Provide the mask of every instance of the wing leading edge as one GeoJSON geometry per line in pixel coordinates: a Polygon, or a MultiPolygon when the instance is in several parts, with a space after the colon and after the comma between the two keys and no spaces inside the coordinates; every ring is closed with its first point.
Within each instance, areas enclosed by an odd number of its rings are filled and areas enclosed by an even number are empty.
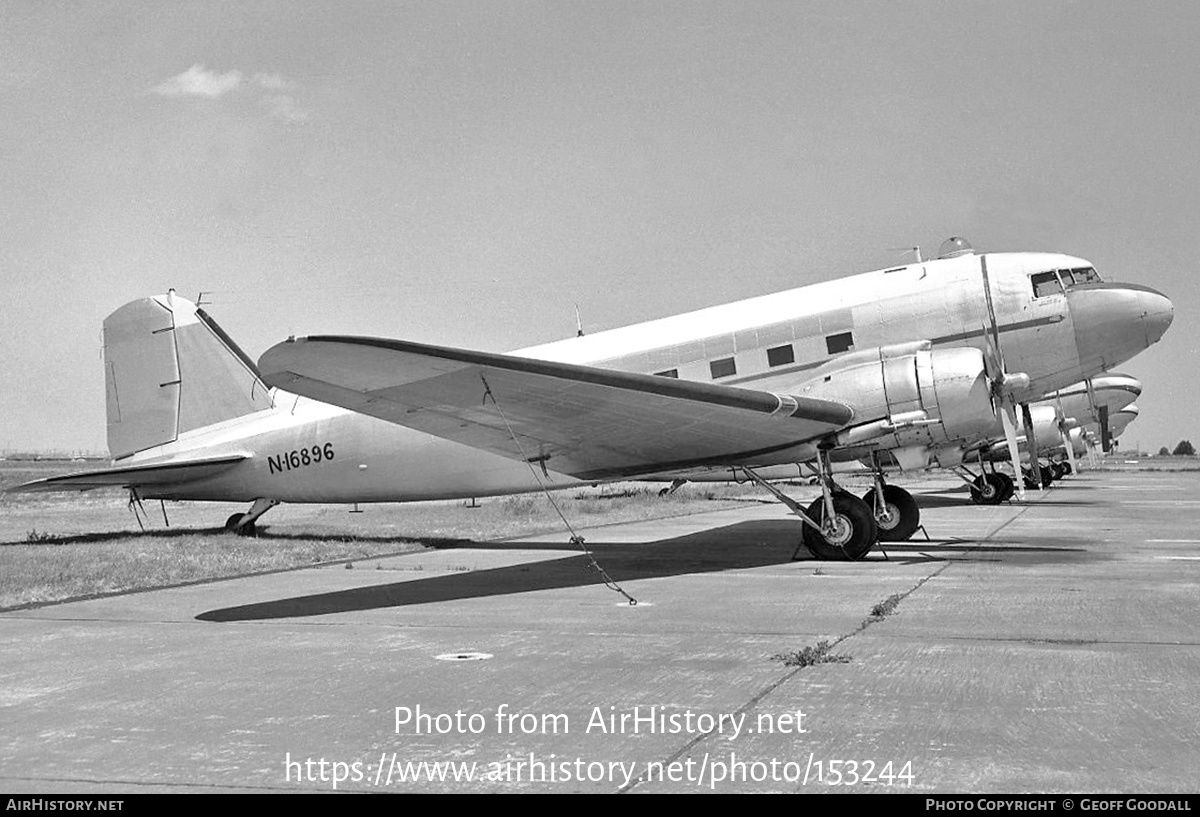
{"type": "Polygon", "coordinates": [[[724,463],[751,464],[765,458],[778,462],[780,453],[844,427],[853,420],[853,411],[842,403],[558,362],[385,339],[315,335],[275,345],[258,360],[265,382],[284,390],[515,459],[541,463],[552,470],[586,480],[630,476],[674,468],[724,463]]]}

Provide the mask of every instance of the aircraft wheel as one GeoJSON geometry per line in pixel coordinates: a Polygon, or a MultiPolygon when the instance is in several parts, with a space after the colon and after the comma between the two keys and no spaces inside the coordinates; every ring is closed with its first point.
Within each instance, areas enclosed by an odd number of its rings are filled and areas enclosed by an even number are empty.
{"type": "Polygon", "coordinates": [[[240,536],[256,537],[256,521],[252,521],[243,525],[239,526],[238,521],[245,515],[241,513],[235,513],[228,518],[225,524],[225,529],[233,532],[240,536]]]}
{"type": "MultiPolygon", "coordinates": [[[[806,524],[802,527],[804,545],[820,560],[857,560],[863,558],[876,543],[878,532],[872,508],[860,499],[848,493],[838,491],[832,495],[835,515],[833,533],[827,537],[806,524]]],[[[807,509],[808,516],[819,524],[823,524],[825,515],[825,504],[823,498],[818,498],[807,509]]]]}
{"type": "Polygon", "coordinates": [[[1069,475],[1073,473],[1073,470],[1069,462],[1065,462],[1060,465],[1063,475],[1069,475]]]}
{"type": "Polygon", "coordinates": [[[1002,472],[993,472],[989,477],[993,478],[1000,486],[1001,496],[999,502],[1007,501],[1012,498],[1015,493],[1015,484],[1012,478],[1002,472]]]}
{"type": "Polygon", "coordinates": [[[1058,476],[1047,466],[1041,464],[1039,472],[1041,481],[1043,486],[1049,486],[1058,476]]]}
{"type": "Polygon", "coordinates": [[[1003,484],[993,473],[979,475],[974,481],[971,488],[971,499],[975,504],[986,505],[996,505],[1003,501],[1003,484]]]}
{"type": "MultiPolygon", "coordinates": [[[[875,516],[880,541],[906,541],[916,532],[920,522],[920,513],[918,505],[910,493],[900,487],[892,485],[884,485],[882,513],[875,516]]],[[[863,501],[875,514],[875,489],[871,489],[863,497],[863,501]]]]}

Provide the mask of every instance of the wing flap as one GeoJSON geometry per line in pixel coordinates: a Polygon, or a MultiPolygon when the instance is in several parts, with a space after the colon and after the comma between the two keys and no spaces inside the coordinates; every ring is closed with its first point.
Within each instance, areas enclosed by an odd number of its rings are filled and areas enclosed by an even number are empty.
{"type": "Polygon", "coordinates": [[[123,466],[76,473],[41,479],[15,486],[5,492],[31,492],[84,491],[100,488],[123,487],[152,487],[174,485],[213,476],[229,469],[250,457],[247,453],[219,457],[123,466]]]}
{"type": "Polygon", "coordinates": [[[585,479],[637,475],[688,464],[742,463],[807,442],[846,425],[854,417],[851,409],[837,402],[527,358],[384,339],[345,337],[313,337],[277,344],[258,361],[266,382],[279,388],[515,459],[540,462],[556,471],[585,479]]]}

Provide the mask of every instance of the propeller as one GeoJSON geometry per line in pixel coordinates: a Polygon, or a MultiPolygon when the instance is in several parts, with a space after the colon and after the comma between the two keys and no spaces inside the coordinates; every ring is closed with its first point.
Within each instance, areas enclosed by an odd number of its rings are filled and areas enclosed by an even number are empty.
{"type": "Polygon", "coordinates": [[[1042,483],[1040,466],[1038,462],[1036,436],[1030,408],[1028,403],[1020,403],[1025,429],[1025,436],[1030,456],[1030,470],[1032,482],[1040,490],[1044,490],[1047,486],[1042,483]]]}
{"type": "MultiPolygon", "coordinates": [[[[993,409],[1000,416],[1014,472],[1014,481],[1018,498],[1023,502],[1026,498],[1024,484],[1021,474],[1016,415],[1017,396],[1027,392],[1030,380],[1025,373],[1007,373],[999,340],[999,331],[992,299],[987,266],[987,254],[982,254],[980,260],[987,315],[991,327],[984,327],[985,352],[984,356],[985,370],[990,382],[993,409]]],[[[1027,421],[1027,442],[1032,445],[1032,424],[1027,421]]]]}
{"type": "Polygon", "coordinates": [[[1061,395],[1056,391],[1056,399],[1057,407],[1056,414],[1060,436],[1060,438],[1066,450],[1068,460],[1072,473],[1077,473],[1077,465],[1070,436],[1070,425],[1062,407],[1061,395]]]}

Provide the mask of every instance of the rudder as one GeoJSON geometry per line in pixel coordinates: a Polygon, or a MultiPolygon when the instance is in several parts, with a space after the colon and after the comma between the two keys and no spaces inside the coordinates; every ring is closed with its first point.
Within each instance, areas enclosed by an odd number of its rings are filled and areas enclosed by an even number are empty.
{"type": "Polygon", "coordinates": [[[192,430],[272,407],[269,391],[260,379],[256,366],[208,315],[170,290],[167,295],[137,300],[117,309],[104,320],[104,353],[107,405],[107,427],[110,455],[115,459],[171,442],[192,430]]]}

